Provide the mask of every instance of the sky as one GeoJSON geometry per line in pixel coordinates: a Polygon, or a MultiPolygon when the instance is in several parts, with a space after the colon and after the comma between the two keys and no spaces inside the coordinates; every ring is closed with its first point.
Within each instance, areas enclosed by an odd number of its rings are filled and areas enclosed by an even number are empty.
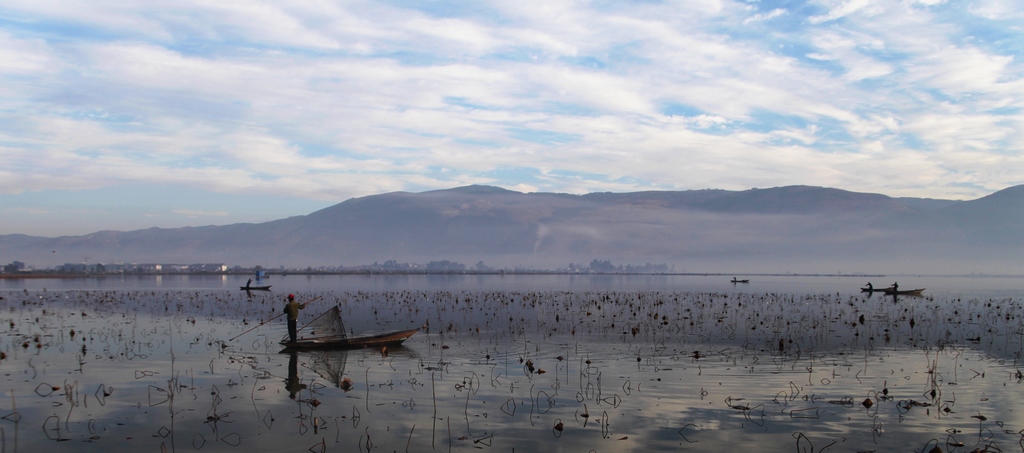
{"type": "Polygon", "coordinates": [[[813,185],[898,196],[973,200],[1024,181],[1024,3],[1017,0],[928,0],[430,1],[219,1],[7,0],[0,9],[0,234],[79,235],[99,231],[259,222],[306,214],[352,198],[395,191],[419,192],[481,183],[523,192],[585,193],[717,188],[735,190],[793,185],[813,185]]]}

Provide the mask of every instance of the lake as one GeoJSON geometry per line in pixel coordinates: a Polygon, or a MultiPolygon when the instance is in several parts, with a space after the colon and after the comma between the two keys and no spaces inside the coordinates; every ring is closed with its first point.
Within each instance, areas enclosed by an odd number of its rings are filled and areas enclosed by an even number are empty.
{"type": "Polygon", "coordinates": [[[944,451],[1024,451],[1024,421],[1019,404],[1024,382],[1019,366],[1024,345],[1024,278],[905,277],[870,278],[877,288],[899,280],[901,289],[927,288],[923,297],[893,297],[859,292],[868,277],[750,277],[750,284],[730,284],[730,276],[291,276],[271,276],[272,292],[239,292],[247,276],[140,276],[107,278],[0,280],[0,439],[3,451],[459,451],[622,451],[755,449],[759,451],[929,451],[937,445],[944,451]],[[280,314],[287,293],[312,301],[300,316],[300,326],[336,305],[349,332],[359,334],[422,328],[400,348],[282,353],[283,319],[260,323],[280,314]]]}

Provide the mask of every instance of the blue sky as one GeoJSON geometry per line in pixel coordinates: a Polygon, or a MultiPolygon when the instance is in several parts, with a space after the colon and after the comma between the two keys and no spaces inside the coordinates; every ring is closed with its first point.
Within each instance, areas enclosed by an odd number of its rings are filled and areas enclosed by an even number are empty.
{"type": "Polygon", "coordinates": [[[75,235],[97,231],[257,222],[304,214],[355,197],[394,191],[422,191],[482,183],[525,192],[589,192],[718,188],[735,190],[802,184],[900,196],[973,199],[1024,181],[1024,4],[1016,0],[620,1],[421,1],[335,2],[203,1],[13,0],[0,4],[0,217],[0,234],[75,235]]]}

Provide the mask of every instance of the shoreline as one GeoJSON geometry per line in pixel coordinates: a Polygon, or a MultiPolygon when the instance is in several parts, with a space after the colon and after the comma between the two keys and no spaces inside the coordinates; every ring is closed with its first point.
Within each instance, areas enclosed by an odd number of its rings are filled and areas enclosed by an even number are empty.
{"type": "MultiPolygon", "coordinates": [[[[276,277],[326,275],[490,275],[550,275],[573,276],[723,276],[727,277],[738,276],[748,277],[753,276],[825,277],[883,278],[887,274],[844,274],[778,273],[736,273],[714,272],[639,273],[617,272],[596,272],[578,273],[540,270],[532,271],[401,271],[354,270],[352,271],[341,271],[319,272],[299,271],[268,274],[263,278],[276,277]]],[[[86,273],[46,272],[0,273],[0,279],[74,278],[92,278],[164,276],[251,276],[252,272],[157,272],[135,273],[86,273]]]]}
{"type": "MultiPolygon", "coordinates": [[[[503,276],[530,275],[574,276],[686,276],[731,277],[838,277],[861,278],[879,278],[913,276],[926,277],[977,278],[1024,278],[1024,275],[1002,274],[835,274],[809,273],[729,273],[717,272],[695,273],[691,272],[673,273],[577,273],[549,271],[399,271],[348,271],[314,272],[300,271],[269,274],[266,278],[273,276],[279,278],[291,275],[300,276],[350,276],[364,275],[385,276],[389,275],[404,276],[421,275],[444,276],[480,276],[484,275],[503,276]]],[[[214,273],[206,272],[163,272],[141,273],[100,273],[33,272],[19,273],[0,273],[0,280],[31,279],[97,279],[133,277],[176,276],[250,276],[251,271],[214,273]]]]}

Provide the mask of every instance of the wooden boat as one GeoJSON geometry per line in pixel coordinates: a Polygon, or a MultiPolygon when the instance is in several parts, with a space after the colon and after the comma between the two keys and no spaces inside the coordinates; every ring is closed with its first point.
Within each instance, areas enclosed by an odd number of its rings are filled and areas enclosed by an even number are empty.
{"type": "Polygon", "coordinates": [[[420,329],[414,329],[357,337],[342,337],[338,336],[332,337],[301,338],[294,342],[283,340],[279,343],[284,346],[286,351],[320,349],[353,349],[394,345],[400,344],[417,332],[420,329]]]}
{"type": "Polygon", "coordinates": [[[267,285],[263,286],[241,286],[240,289],[248,291],[252,290],[265,291],[269,291],[272,285],[267,285]]]}
{"type": "Polygon", "coordinates": [[[735,278],[734,278],[730,281],[733,283],[749,283],[750,281],[749,279],[745,279],[739,280],[735,278]]]}
{"type": "Polygon", "coordinates": [[[924,288],[909,290],[893,290],[892,288],[888,288],[884,290],[885,294],[890,295],[920,295],[926,289],[924,288]]]}
{"type": "Polygon", "coordinates": [[[890,287],[884,288],[871,288],[864,287],[860,288],[862,292],[881,292],[890,291],[894,288],[890,287]]]}

